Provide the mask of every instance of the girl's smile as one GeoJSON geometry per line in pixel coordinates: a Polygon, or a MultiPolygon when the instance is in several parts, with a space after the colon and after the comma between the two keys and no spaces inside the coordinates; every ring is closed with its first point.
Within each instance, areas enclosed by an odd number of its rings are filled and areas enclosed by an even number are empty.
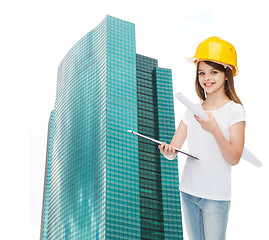
{"type": "Polygon", "coordinates": [[[204,86],[208,88],[209,87],[210,87],[216,83],[214,82],[210,82],[208,83],[204,83],[204,86]]]}

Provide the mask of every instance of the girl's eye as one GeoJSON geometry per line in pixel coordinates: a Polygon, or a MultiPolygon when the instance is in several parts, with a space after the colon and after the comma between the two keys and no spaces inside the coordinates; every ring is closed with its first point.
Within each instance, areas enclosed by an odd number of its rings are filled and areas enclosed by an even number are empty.
{"type": "Polygon", "coordinates": [[[212,74],[217,74],[219,72],[215,71],[212,71],[212,74]]]}
{"type": "Polygon", "coordinates": [[[204,75],[204,72],[199,72],[199,75],[204,75]]]}

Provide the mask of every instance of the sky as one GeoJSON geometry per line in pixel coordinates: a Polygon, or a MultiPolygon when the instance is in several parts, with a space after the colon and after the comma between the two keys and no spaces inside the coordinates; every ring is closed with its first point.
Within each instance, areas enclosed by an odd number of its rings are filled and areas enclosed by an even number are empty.
{"type": "MultiPolygon", "coordinates": [[[[266,71],[268,64],[267,58],[269,54],[268,46],[269,40],[268,27],[269,19],[267,3],[261,0],[251,1],[213,1],[149,0],[145,1],[103,0],[94,1],[90,0],[53,0],[42,1],[26,0],[13,0],[0,2],[1,42],[0,46],[1,82],[0,94],[1,112],[1,169],[0,180],[2,196],[0,201],[1,239],[25,239],[30,240],[39,238],[40,230],[48,124],[50,112],[54,107],[56,93],[57,69],[60,62],[68,51],[78,40],[95,27],[108,15],[134,23],[136,27],[136,53],[158,59],[159,66],[172,69],[174,93],[181,92],[194,102],[199,101],[194,90],[195,67],[184,59],[193,56],[199,43],[211,36],[218,36],[232,43],[236,48],[238,56],[239,75],[235,77],[235,88],[244,105],[247,116],[245,146],[264,163],[261,168],[257,168],[243,161],[233,168],[232,201],[227,232],[227,239],[264,239],[268,236],[265,218],[269,213],[269,206],[267,202],[267,184],[269,180],[266,143],[269,132],[265,107],[268,103],[268,75],[266,71]]],[[[175,111],[176,125],[178,125],[185,108],[175,100],[175,111]]],[[[184,164],[184,159],[179,160],[179,174],[181,174],[184,164]]]]}

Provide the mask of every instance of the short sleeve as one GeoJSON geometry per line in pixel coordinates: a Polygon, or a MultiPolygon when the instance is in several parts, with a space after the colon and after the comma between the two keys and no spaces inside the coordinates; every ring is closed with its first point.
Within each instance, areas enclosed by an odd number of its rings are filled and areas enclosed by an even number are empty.
{"type": "Polygon", "coordinates": [[[244,109],[242,105],[240,104],[236,104],[233,109],[231,118],[230,123],[230,127],[236,123],[243,121],[246,122],[244,109]]]}

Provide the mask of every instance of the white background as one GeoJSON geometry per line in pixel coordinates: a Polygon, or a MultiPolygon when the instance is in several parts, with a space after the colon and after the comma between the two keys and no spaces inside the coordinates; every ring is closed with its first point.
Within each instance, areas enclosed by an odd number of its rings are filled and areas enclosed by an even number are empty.
{"type": "MultiPolygon", "coordinates": [[[[47,135],[47,127],[50,113],[54,106],[56,91],[57,69],[58,65],[67,52],[77,41],[101,22],[107,14],[136,24],[136,43],[137,53],[158,59],[160,67],[172,68],[174,92],[181,91],[194,102],[198,102],[194,87],[195,67],[183,58],[193,56],[198,44],[207,38],[216,35],[232,43],[238,52],[239,75],[235,79],[236,90],[244,105],[247,116],[246,145],[264,163],[263,167],[257,168],[243,161],[233,168],[233,177],[232,200],[227,233],[227,240],[269,239],[266,222],[269,211],[267,196],[269,177],[267,158],[268,134],[267,113],[265,109],[268,102],[268,45],[269,41],[268,26],[269,20],[267,2],[259,0],[251,1],[191,1],[169,0],[165,1],[153,0],[84,1],[52,0],[42,1],[32,0],[2,1],[0,5],[1,42],[0,47],[0,68],[1,138],[1,172],[0,176],[1,192],[0,212],[1,224],[0,239],[39,239],[41,218],[47,135]]],[[[179,122],[185,108],[175,100],[176,126],[179,122]]],[[[184,159],[180,159],[180,175],[184,164],[184,159]]]]}

